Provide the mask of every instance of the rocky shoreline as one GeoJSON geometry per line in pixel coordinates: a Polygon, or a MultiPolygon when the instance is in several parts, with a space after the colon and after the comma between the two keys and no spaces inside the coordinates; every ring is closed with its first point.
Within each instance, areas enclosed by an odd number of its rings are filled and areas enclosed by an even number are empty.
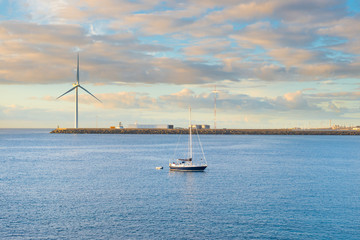
{"type": "MultiPolygon", "coordinates": [[[[283,129],[199,129],[196,131],[200,134],[221,135],[360,135],[360,131],[352,130],[314,130],[283,129]]],[[[148,129],[128,128],[122,129],[100,128],[57,128],[49,133],[66,134],[187,134],[189,133],[188,129],[148,129]]]]}

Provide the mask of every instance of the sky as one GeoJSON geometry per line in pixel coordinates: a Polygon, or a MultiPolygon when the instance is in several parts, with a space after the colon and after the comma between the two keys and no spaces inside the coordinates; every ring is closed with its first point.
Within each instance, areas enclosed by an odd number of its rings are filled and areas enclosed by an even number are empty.
{"type": "Polygon", "coordinates": [[[214,125],[214,90],[216,85],[216,128],[256,128],[327,127],[331,124],[354,126],[360,125],[360,60],[360,0],[199,0],[195,1],[125,0],[0,0],[0,128],[44,128],[73,127],[75,102],[74,91],[59,99],[55,99],[71,88],[76,79],[76,55],[80,55],[80,84],[103,102],[98,102],[84,91],[79,89],[79,127],[105,127],[116,126],[121,122],[125,127],[129,124],[173,124],[177,127],[185,127],[188,121],[188,107],[191,106],[193,123],[214,125]]]}

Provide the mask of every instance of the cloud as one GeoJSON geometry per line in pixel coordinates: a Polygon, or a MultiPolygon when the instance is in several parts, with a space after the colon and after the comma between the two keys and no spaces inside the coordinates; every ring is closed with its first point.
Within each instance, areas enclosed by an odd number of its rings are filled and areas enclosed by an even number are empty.
{"type": "MultiPolygon", "coordinates": [[[[4,106],[0,105],[0,113],[1,119],[2,121],[17,120],[21,119],[23,121],[33,121],[37,120],[39,121],[44,120],[41,118],[47,118],[47,119],[51,118],[51,112],[56,114],[56,111],[50,110],[45,110],[40,108],[24,106],[24,105],[11,104],[11,105],[4,106]],[[48,113],[46,114],[44,116],[44,113],[48,113]]],[[[23,126],[15,126],[18,127],[25,127],[23,126]]]]}
{"type": "Polygon", "coordinates": [[[227,80],[235,82],[248,80],[273,82],[320,81],[353,77],[360,73],[357,56],[350,54],[358,52],[359,33],[350,26],[357,26],[359,19],[358,15],[347,16],[345,1],[335,0],[326,1],[322,0],[304,1],[297,0],[283,1],[208,1],[170,1],[166,2],[145,0],[141,1],[117,1],[113,0],[95,1],[54,1],[24,0],[24,9],[30,13],[19,20],[0,21],[0,52],[0,84],[55,84],[74,81],[75,51],[80,50],[81,61],[81,80],[95,84],[111,84],[115,82],[125,83],[210,84],[227,80]]]}
{"type": "Polygon", "coordinates": [[[231,46],[231,41],[225,41],[222,39],[202,39],[190,46],[184,48],[183,50],[186,56],[191,56],[189,57],[196,56],[216,55],[220,54],[225,53],[231,49],[230,44],[231,46]]]}
{"type": "Polygon", "coordinates": [[[360,100],[360,92],[331,92],[329,93],[322,93],[310,94],[309,96],[313,97],[311,98],[325,99],[326,101],[331,100],[356,100],[354,101],[360,100]]]}
{"type": "MultiPolygon", "coordinates": [[[[311,93],[305,93],[308,89],[285,93],[281,96],[271,98],[267,97],[256,97],[245,94],[238,94],[232,93],[222,90],[217,95],[217,110],[224,115],[232,116],[248,114],[253,116],[267,115],[275,117],[278,114],[292,118],[303,118],[304,116],[318,118],[340,117],[349,112],[357,112],[352,104],[360,100],[360,93],[356,92],[311,93]]],[[[103,103],[98,102],[90,96],[86,94],[79,94],[79,100],[82,105],[92,105],[98,109],[106,109],[116,111],[123,108],[128,111],[157,112],[165,112],[164,114],[170,118],[172,118],[170,113],[186,109],[190,106],[198,112],[209,113],[213,112],[214,102],[214,97],[213,93],[196,93],[189,88],[185,88],[180,91],[155,97],[151,97],[148,93],[134,92],[128,92],[106,93],[96,95],[103,103]]],[[[67,95],[56,101],[61,101],[74,102],[74,95],[67,95]]],[[[54,102],[54,98],[46,97],[43,99],[54,102]]]]}
{"type": "MultiPolygon", "coordinates": [[[[287,114],[289,118],[303,118],[304,116],[316,118],[326,119],[330,117],[340,117],[347,113],[356,111],[351,107],[339,106],[334,101],[339,100],[354,101],[358,101],[359,93],[335,93],[327,95],[323,94],[305,94],[306,89],[293,92],[289,92],[283,95],[274,98],[260,97],[254,97],[244,94],[232,94],[222,91],[218,94],[217,101],[217,109],[224,114],[237,115],[250,114],[253,116],[267,115],[276,117],[276,114],[287,114]],[[351,96],[348,98],[344,97],[347,95],[351,96]],[[332,96],[340,96],[335,98],[332,96]]],[[[213,108],[214,100],[213,94],[204,93],[198,94],[189,89],[184,89],[180,91],[169,95],[160,96],[156,101],[160,109],[172,109],[176,108],[183,109],[191,106],[198,111],[209,111],[213,108]]]]}
{"type": "MultiPolygon", "coordinates": [[[[214,100],[214,95],[211,93],[203,93],[197,94],[190,89],[184,87],[181,91],[157,97],[150,97],[147,93],[129,92],[123,92],[103,94],[97,94],[97,97],[102,100],[102,104],[99,103],[90,96],[82,94],[78,97],[83,104],[92,104],[99,108],[118,109],[166,110],[185,109],[190,106],[196,109],[208,110],[213,108],[214,100]]],[[[318,111],[322,108],[316,105],[322,102],[316,101],[317,96],[312,94],[304,95],[302,91],[291,92],[275,98],[259,97],[254,97],[244,94],[232,94],[226,91],[222,91],[217,94],[217,107],[223,111],[230,113],[248,112],[257,113],[284,111],[302,110],[307,111],[318,111]]],[[[60,98],[64,101],[74,102],[73,96],[67,96],[60,98]]]]}
{"type": "MultiPolygon", "coordinates": [[[[110,109],[157,109],[158,107],[156,104],[156,99],[149,97],[146,93],[126,92],[116,92],[118,93],[96,94],[96,97],[102,101],[102,103],[100,103],[91,96],[87,94],[79,94],[79,102],[82,104],[90,104],[94,105],[99,108],[110,109]]],[[[74,98],[72,94],[62,97],[57,101],[63,101],[74,102],[74,98]]],[[[46,96],[46,100],[54,100],[54,98],[51,99],[46,96]]]]}
{"type": "Polygon", "coordinates": [[[332,49],[350,54],[360,54],[360,48],[358,43],[360,39],[360,17],[357,15],[353,17],[346,17],[333,22],[333,24],[327,26],[319,29],[318,33],[323,36],[327,36],[331,37],[335,40],[338,40],[333,45],[329,46],[332,49]]]}
{"type": "Polygon", "coordinates": [[[207,108],[209,105],[209,95],[207,94],[203,94],[199,95],[195,94],[192,90],[186,88],[176,93],[173,93],[168,95],[164,95],[159,97],[160,102],[163,106],[172,108],[175,106],[178,108],[185,108],[185,109],[191,106],[195,108],[207,108]]]}
{"type": "MultiPolygon", "coordinates": [[[[99,94],[98,97],[102,100],[103,104],[96,102],[96,105],[99,107],[109,108],[112,109],[116,108],[127,109],[152,109],[154,110],[158,108],[157,104],[156,103],[156,99],[150,97],[146,94],[144,94],[133,92],[117,92],[119,93],[105,94],[99,94]]],[[[87,99],[91,98],[90,96],[86,96],[87,99]]]]}
{"type": "Polygon", "coordinates": [[[311,111],[316,110],[320,110],[320,108],[310,104],[307,98],[304,96],[302,91],[295,91],[297,92],[293,92],[287,93],[282,96],[275,99],[274,103],[279,109],[290,110],[306,110],[311,111]]]}
{"type": "MultiPolygon", "coordinates": [[[[216,85],[222,89],[217,98],[217,108],[221,121],[234,125],[239,123],[256,124],[275,122],[281,125],[288,119],[320,119],[354,117],[357,110],[358,93],[350,91],[349,85],[343,86],[348,78],[357,78],[360,73],[358,44],[360,37],[358,29],[359,16],[355,13],[348,14],[346,0],[243,0],[201,0],[197,1],[121,0],[56,0],[52,1],[32,0],[20,0],[15,6],[14,13],[4,17],[0,22],[0,84],[5,85],[15,84],[24,85],[23,93],[36,94],[26,89],[36,83],[37,94],[47,88],[46,84],[72,83],[76,77],[76,52],[80,51],[80,82],[92,92],[91,85],[102,85],[102,92],[95,95],[104,102],[99,103],[84,92],[80,95],[81,109],[81,119],[95,122],[95,115],[117,122],[120,114],[124,121],[178,119],[180,110],[191,106],[202,114],[203,119],[212,119],[214,100],[214,95],[203,91],[204,87],[216,85]],[[313,91],[293,90],[317,86],[313,91]],[[324,86],[319,83],[340,83],[341,84],[324,86]],[[131,89],[128,93],[123,89],[131,89]]],[[[15,100],[7,95],[3,97],[10,106],[0,107],[0,114],[3,119],[33,119],[37,122],[52,118],[69,117],[72,126],[74,95],[65,96],[55,102],[53,96],[46,96],[40,99],[29,96],[20,96],[28,101],[24,107],[10,104],[26,101],[15,100]],[[67,108],[55,111],[50,109],[53,105],[67,108]]],[[[19,86],[2,86],[6,89],[13,89],[19,86]]]]}
{"type": "Polygon", "coordinates": [[[329,109],[333,111],[338,112],[338,113],[344,111],[344,110],[340,108],[335,104],[331,102],[330,102],[328,106],[329,109]]]}
{"type": "Polygon", "coordinates": [[[58,23],[87,22],[88,20],[111,19],[123,14],[141,11],[150,10],[160,2],[156,0],[149,1],[149,0],[134,1],[114,0],[104,0],[100,2],[93,0],[79,0],[75,1],[61,0],[46,1],[38,0],[22,0],[23,4],[28,12],[33,21],[42,22],[58,23]]]}
{"type": "Polygon", "coordinates": [[[270,51],[269,50],[269,55],[273,57],[276,60],[288,67],[297,66],[304,64],[308,62],[314,58],[315,54],[315,53],[308,50],[301,49],[283,48],[278,48],[270,51]]]}
{"type": "MultiPolygon", "coordinates": [[[[260,124],[269,124],[273,121],[277,123],[276,127],[283,126],[285,119],[293,121],[301,121],[305,119],[339,119],[344,118],[349,114],[358,112],[357,102],[359,101],[359,92],[308,93],[302,90],[286,93],[281,96],[270,98],[265,96],[259,97],[243,94],[233,93],[222,90],[217,95],[217,110],[219,123],[234,125],[241,123],[246,124],[242,126],[264,127],[260,124]]],[[[208,92],[197,93],[191,89],[185,88],[179,91],[154,97],[145,92],[122,92],[95,94],[103,103],[99,103],[90,96],[84,93],[79,95],[82,123],[92,127],[95,123],[95,116],[99,115],[106,124],[113,124],[120,118],[124,121],[156,122],[173,120],[176,124],[182,123],[183,119],[179,120],[179,113],[185,110],[190,106],[194,109],[199,119],[207,119],[213,114],[214,100],[214,95],[208,92]]],[[[56,101],[57,110],[15,105],[0,106],[0,114],[2,118],[2,122],[17,119],[23,119],[23,121],[35,121],[40,122],[46,120],[66,125],[72,126],[74,95],[67,95],[56,101]]],[[[54,101],[54,97],[46,96],[41,99],[35,97],[35,100],[54,101]]]]}
{"type": "Polygon", "coordinates": [[[3,40],[0,49],[4,54],[0,61],[0,83],[6,84],[10,83],[17,84],[38,83],[47,84],[73,81],[74,53],[75,48],[81,49],[81,76],[83,80],[95,83],[127,82],[150,83],[171,83],[175,84],[206,83],[224,79],[237,80],[235,73],[224,71],[222,63],[209,64],[208,60],[200,59],[190,61],[165,57],[157,57],[156,53],[165,53],[173,49],[159,45],[140,43],[138,39],[130,33],[121,33],[102,35],[90,35],[79,25],[64,25],[60,24],[52,25],[44,25],[14,21],[0,22],[0,36],[3,40]]]}

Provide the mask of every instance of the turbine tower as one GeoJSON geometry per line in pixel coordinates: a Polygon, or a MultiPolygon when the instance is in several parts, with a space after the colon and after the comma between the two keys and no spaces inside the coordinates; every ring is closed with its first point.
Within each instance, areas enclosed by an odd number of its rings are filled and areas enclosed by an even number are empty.
{"type": "Polygon", "coordinates": [[[80,88],[82,89],[93,97],[100,102],[102,102],[87,90],[80,85],[79,80],[79,52],[77,55],[77,76],[76,83],[73,84],[73,88],[72,88],[63,94],[58,97],[57,99],[58,99],[70,92],[74,90],[75,88],[75,126],[73,127],[78,128],[78,88],[80,88]]]}

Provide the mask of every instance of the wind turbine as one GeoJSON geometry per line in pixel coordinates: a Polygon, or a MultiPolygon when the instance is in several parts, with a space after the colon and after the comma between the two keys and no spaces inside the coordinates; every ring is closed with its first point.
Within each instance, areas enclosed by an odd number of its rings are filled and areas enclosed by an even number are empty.
{"type": "Polygon", "coordinates": [[[79,80],[79,54],[77,54],[77,79],[76,83],[73,84],[73,88],[72,88],[63,94],[58,97],[57,99],[58,99],[70,92],[74,90],[75,88],[75,128],[78,128],[78,88],[80,88],[82,89],[93,97],[97,100],[102,103],[102,102],[87,90],[80,85],[79,80]]]}

